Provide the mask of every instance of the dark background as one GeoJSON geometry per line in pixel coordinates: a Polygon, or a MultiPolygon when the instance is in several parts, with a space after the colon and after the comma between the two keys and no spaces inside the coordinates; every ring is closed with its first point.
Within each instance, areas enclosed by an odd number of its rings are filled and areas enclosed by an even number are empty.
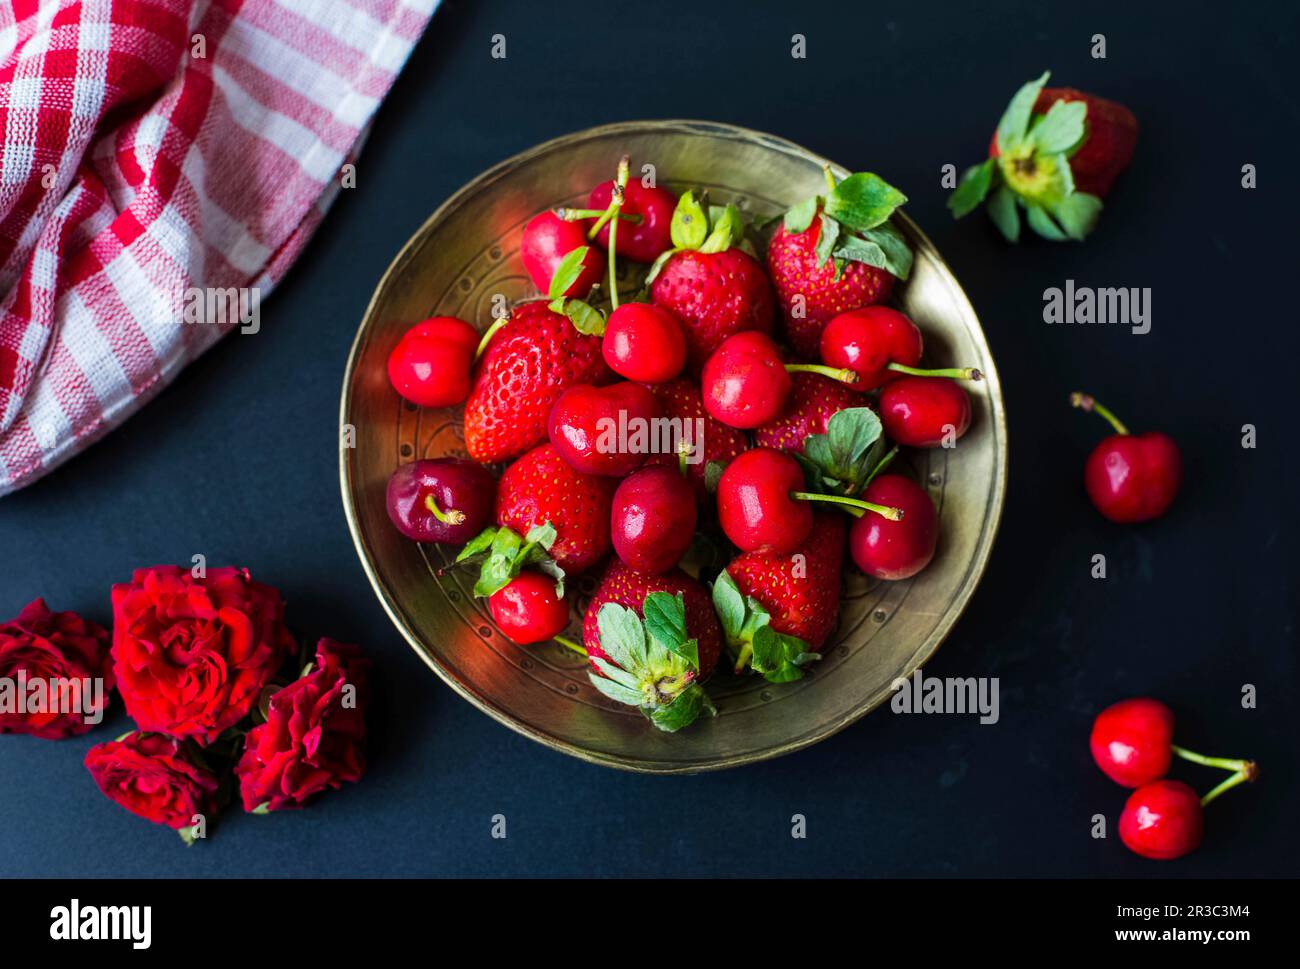
{"type": "MultiPolygon", "coordinates": [[[[194,849],[103,799],[80,763],[87,748],[128,728],[119,703],[109,724],[78,740],[0,737],[0,874],[44,875],[816,874],[882,876],[1297,875],[1295,464],[1296,308],[1297,8],[1114,4],[845,5],[537,3],[444,3],[379,115],[357,173],[298,264],[264,306],[260,335],[229,337],[121,429],[31,488],[0,501],[0,614],[13,615],[34,596],[109,623],[108,587],[141,566],[190,561],[244,565],[286,594],[291,628],[306,642],[322,634],[363,643],[378,662],[369,776],[304,811],[255,818],[234,810],[194,849]],[[1001,722],[987,727],[961,716],[899,717],[882,710],[814,748],[773,762],[695,778],[645,778],[587,765],[517,736],[455,697],[402,642],[368,587],[345,526],[338,490],[336,414],[345,356],[374,285],[401,245],[443,199],[485,167],[554,135],[621,119],[703,117],[775,132],[857,170],[876,170],[910,195],[908,210],[943,252],[979,313],[1000,368],[1009,418],[1011,478],[1003,524],[983,585],[926,674],[1001,677],[1001,722]],[[983,212],[954,224],[945,209],[940,166],[978,162],[1004,105],[1019,85],[1050,66],[1055,81],[1126,102],[1143,123],[1137,156],[1086,244],[1002,243],[983,212]],[[1127,853],[1113,828],[1126,794],[1093,768],[1086,747],[1091,717],[1102,705],[1137,693],[1163,698],[1177,711],[1179,743],[1207,753],[1258,758],[1263,780],[1212,805],[1204,847],[1178,863],[1156,864],[1127,853]],[[1066,406],[1072,389],[1091,390],[1137,429],[1165,429],[1182,445],[1186,488],[1169,516],[1140,528],[1108,525],[1082,494],[1082,463],[1105,425],[1066,406]],[[1137,337],[1121,326],[1046,326],[1040,294],[1069,277],[1081,285],[1152,287],[1153,331],[1137,337]],[[1089,837],[1092,814],[1110,819],[1110,840],[1089,837]],[[1258,710],[1240,708],[1242,683],[1258,686],[1258,710]],[[1110,578],[1089,578],[1093,554],[1108,556],[1110,578]],[[490,839],[490,817],[507,815],[509,839],[490,839]],[[488,57],[492,34],[507,35],[507,60],[488,57]],[[790,838],[791,814],[807,815],[808,839],[790,838]],[[1259,188],[1242,190],[1240,167],[1258,165],[1259,188]],[[1258,426],[1259,448],[1241,449],[1242,424],[1258,426]],[[789,57],[794,32],[807,35],[807,60],[789,57]],[[1107,59],[1090,58],[1092,34],[1106,34],[1107,59]]],[[[1189,766],[1174,773],[1205,791],[1218,773],[1189,766]]]]}

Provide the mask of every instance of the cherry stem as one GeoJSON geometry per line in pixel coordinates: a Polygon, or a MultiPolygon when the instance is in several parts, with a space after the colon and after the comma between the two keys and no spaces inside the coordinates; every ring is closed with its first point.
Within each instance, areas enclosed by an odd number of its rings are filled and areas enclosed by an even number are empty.
{"type": "Polygon", "coordinates": [[[789,372],[807,372],[820,374],[834,380],[852,385],[858,381],[858,374],[853,370],[846,368],[833,368],[825,365],[809,364],[785,364],[784,368],[789,372]]]}
{"type": "MultiPolygon", "coordinates": [[[[611,210],[559,208],[554,210],[555,215],[565,221],[576,221],[587,218],[603,218],[611,210]]],[[[643,217],[635,213],[620,213],[616,216],[619,220],[639,224],[643,221],[643,217]]]]}
{"type": "Polygon", "coordinates": [[[734,666],[734,672],[738,674],[743,672],[750,662],[753,652],[753,647],[751,642],[745,642],[740,651],[734,666]]]}
{"type": "Polygon", "coordinates": [[[425,500],[425,506],[440,523],[451,525],[458,525],[464,523],[466,517],[463,511],[452,508],[444,512],[437,504],[434,495],[428,494],[425,500]]]}
{"type": "Polygon", "coordinates": [[[1095,412],[1109,422],[1118,434],[1126,436],[1130,433],[1124,424],[1107,408],[1096,400],[1090,395],[1074,391],[1070,396],[1070,405],[1088,412],[1095,412]]]}
{"type": "Polygon", "coordinates": [[[506,315],[495,320],[484,333],[479,343],[475,353],[475,360],[479,359],[485,351],[489,343],[495,334],[508,322],[511,317],[508,312],[506,315]]]}
{"type": "Polygon", "coordinates": [[[1181,758],[1205,766],[1214,767],[1234,772],[1244,771],[1252,762],[1242,759],[1235,759],[1212,757],[1208,757],[1186,749],[1177,745],[1171,744],[1172,751],[1181,758]]]}
{"type": "Polygon", "coordinates": [[[1254,781],[1258,773],[1257,765],[1253,762],[1247,760],[1242,768],[1214,788],[1201,798],[1201,807],[1205,806],[1224,793],[1242,783],[1254,781]]]}
{"type": "Polygon", "coordinates": [[[557,635],[553,637],[555,641],[568,649],[582,655],[585,659],[589,655],[584,647],[566,637],[557,635]]]}
{"type": "Polygon", "coordinates": [[[835,177],[832,172],[829,164],[823,164],[823,172],[827,183],[831,192],[835,191],[837,187],[837,183],[835,177]]]}
{"type": "Polygon", "coordinates": [[[629,156],[623,155],[619,162],[611,202],[614,217],[609,224],[608,259],[611,312],[619,307],[616,273],[616,238],[618,226],[618,219],[624,199],[625,189],[629,174],[629,156]]]}
{"type": "Polygon", "coordinates": [[[858,517],[865,511],[874,512],[891,521],[901,521],[905,513],[900,509],[848,497],[806,492],[790,492],[790,497],[797,500],[814,501],[820,501],[838,504],[850,509],[855,509],[858,517]]]}
{"type": "Polygon", "coordinates": [[[890,362],[886,369],[910,375],[928,377],[936,377],[977,381],[983,379],[983,373],[977,368],[957,368],[923,369],[915,368],[895,362],[890,362]]]}

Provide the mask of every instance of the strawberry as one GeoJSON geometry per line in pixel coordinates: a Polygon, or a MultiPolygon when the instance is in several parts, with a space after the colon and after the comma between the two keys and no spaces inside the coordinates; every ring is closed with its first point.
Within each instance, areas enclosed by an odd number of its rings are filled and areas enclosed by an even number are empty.
{"type": "Polygon", "coordinates": [[[564,572],[571,575],[581,572],[595,564],[610,550],[610,518],[612,498],[618,480],[609,477],[585,474],[572,469],[553,446],[548,443],[533,448],[507,467],[499,483],[496,510],[497,525],[533,539],[530,532],[548,523],[554,527],[555,537],[545,549],[564,572]]]}
{"type": "Polygon", "coordinates": [[[721,342],[738,331],[755,330],[770,334],[774,325],[774,310],[770,285],[759,262],[745,249],[744,222],[735,206],[715,209],[713,221],[690,190],[681,195],[672,222],[673,247],[653,265],[647,280],[652,302],[674,313],[683,324],[689,367],[697,374],[707,358],[721,342]]]}
{"type": "Polygon", "coordinates": [[[793,372],[791,376],[792,388],[783,413],[775,420],[758,428],[754,433],[756,445],[792,452],[803,453],[805,439],[811,435],[827,434],[829,420],[834,414],[849,408],[870,406],[868,399],[845,383],[817,373],[807,372],[793,372]]]}
{"type": "Polygon", "coordinates": [[[676,731],[705,713],[716,715],[716,710],[699,683],[714,669],[721,651],[721,631],[706,589],[681,570],[654,576],[637,573],[616,559],[611,562],[584,615],[584,645],[595,672],[589,673],[592,682],[603,695],[638,708],[661,730],[676,731]]]}
{"type": "Polygon", "coordinates": [[[514,308],[490,340],[480,362],[465,408],[464,435],[468,456],[482,463],[500,462],[518,456],[547,437],[547,420],[551,406],[564,390],[576,384],[605,384],[615,378],[602,357],[600,336],[581,334],[569,319],[540,302],[528,302],[514,308]]]}
{"type": "Polygon", "coordinates": [[[698,643],[698,672],[701,679],[708,676],[716,665],[722,651],[722,633],[707,590],[696,580],[678,568],[665,574],[649,575],[635,571],[618,559],[611,559],[584,615],[584,645],[591,657],[606,657],[606,652],[602,648],[598,617],[601,607],[610,601],[640,612],[648,594],[659,592],[682,596],[684,601],[686,630],[698,643]]]}
{"type": "Polygon", "coordinates": [[[798,354],[812,359],[818,356],[821,331],[834,315],[884,301],[891,293],[895,278],[906,279],[911,272],[912,254],[901,234],[887,220],[907,198],[873,173],[856,173],[837,183],[828,165],[825,170],[829,194],[810,198],[789,210],[769,243],[767,254],[768,270],[776,290],[787,337],[798,354]]]}
{"type": "Polygon", "coordinates": [[[990,143],[988,160],[968,170],[947,203],[955,218],[961,218],[988,198],[990,216],[1008,241],[1018,241],[1020,229],[1019,209],[1024,211],[1030,227],[1039,235],[1055,241],[1084,239],[1096,224],[1104,198],[1133,156],[1138,134],[1138,121],[1124,105],[1069,88],[1046,88],[1047,73],[1021,87],[1006,110],[990,143]]]}
{"type": "MultiPolygon", "coordinates": [[[[715,462],[725,464],[747,449],[749,442],[744,432],[730,427],[711,417],[705,410],[700,386],[689,378],[682,377],[651,387],[663,410],[664,416],[680,424],[682,436],[679,440],[693,449],[686,458],[686,473],[699,502],[706,505],[709,497],[705,482],[708,464],[715,462]],[[701,435],[703,440],[703,455],[697,454],[701,435]]],[[[651,455],[646,464],[677,464],[680,456],[667,454],[651,455]]]]}
{"type": "Polygon", "coordinates": [[[748,552],[738,555],[719,576],[713,587],[713,599],[728,645],[735,655],[737,673],[748,665],[773,682],[787,682],[802,677],[801,667],[818,658],[818,652],[838,622],[840,577],[847,532],[843,514],[819,510],[810,537],[793,554],[775,555],[764,552],[748,552]]]}

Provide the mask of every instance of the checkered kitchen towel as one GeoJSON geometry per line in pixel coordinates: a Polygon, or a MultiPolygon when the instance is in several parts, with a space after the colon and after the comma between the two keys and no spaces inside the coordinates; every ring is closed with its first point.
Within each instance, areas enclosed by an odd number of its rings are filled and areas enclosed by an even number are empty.
{"type": "Polygon", "coordinates": [[[120,423],[240,320],[196,326],[183,320],[184,301],[195,293],[238,289],[264,296],[298,255],[346,177],[345,165],[429,18],[438,0],[0,0],[0,427],[0,495],[26,485],[120,423]]]}

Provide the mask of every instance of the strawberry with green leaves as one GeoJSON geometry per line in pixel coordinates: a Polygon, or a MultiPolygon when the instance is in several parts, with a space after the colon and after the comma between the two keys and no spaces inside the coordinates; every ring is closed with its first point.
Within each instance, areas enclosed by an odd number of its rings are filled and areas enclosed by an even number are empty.
{"type": "Polygon", "coordinates": [[[473,588],[473,596],[487,598],[490,611],[499,628],[515,643],[525,645],[548,640],[562,631],[569,622],[568,605],[564,598],[564,569],[549,555],[559,534],[553,524],[549,521],[529,529],[524,537],[510,527],[488,527],[461,549],[455,562],[479,561],[480,572],[473,588]]]}
{"type": "MultiPolygon", "coordinates": [[[[547,422],[551,406],[565,389],[578,384],[604,385],[615,378],[603,360],[600,336],[581,332],[570,319],[542,302],[528,302],[516,307],[485,334],[483,350],[464,412],[464,440],[469,457],[484,464],[512,459],[547,438],[547,422]]],[[[557,271],[557,284],[565,282],[557,271]]]]}
{"type": "Polygon", "coordinates": [[[505,469],[498,486],[496,517],[499,528],[525,536],[521,547],[533,538],[538,526],[552,526],[555,534],[548,545],[539,535],[537,540],[566,574],[580,573],[594,565],[610,551],[610,505],[618,481],[606,476],[585,474],[574,470],[550,443],[533,448],[505,469]]]}
{"type": "Polygon", "coordinates": [[[838,622],[840,580],[847,530],[844,516],[836,512],[818,511],[809,538],[792,554],[776,555],[766,552],[746,552],[735,557],[714,583],[712,597],[737,673],[748,667],[773,682],[789,682],[803,677],[803,667],[820,658],[819,651],[838,622]]]}
{"type": "Polygon", "coordinates": [[[811,197],[788,211],[768,244],[767,264],[777,295],[788,340],[801,357],[818,358],[820,334],[828,321],[839,313],[882,302],[891,294],[895,278],[907,280],[914,257],[902,234],[888,220],[907,199],[900,191],[872,173],[855,173],[837,183],[828,165],[825,170],[828,187],[827,195],[811,197]]]}
{"type": "Polygon", "coordinates": [[[968,170],[947,203],[955,218],[961,218],[986,200],[993,223],[1010,243],[1018,241],[1021,229],[1020,211],[1036,234],[1053,241],[1082,240],[1092,231],[1114,181],[1132,159],[1139,129],[1134,115],[1123,105],[1068,88],[1045,88],[1049,71],[1023,86],[1013,98],[997,127],[987,161],[968,170]]]}
{"type": "Polygon", "coordinates": [[[744,237],[745,224],[736,206],[705,206],[690,190],[681,195],[671,223],[672,249],[662,255],[652,267],[647,279],[652,302],[672,312],[682,324],[686,341],[688,366],[697,374],[706,359],[728,336],[751,329],[770,334],[774,326],[774,313],[770,283],[744,237]]]}
{"type": "Polygon", "coordinates": [[[699,682],[713,670],[721,651],[721,632],[706,590],[681,570],[654,576],[641,574],[613,559],[584,616],[584,646],[595,671],[590,676],[599,692],[617,701],[638,707],[660,730],[672,732],[686,726],[703,714],[716,715],[716,710],[699,682]]]}
{"type": "Polygon", "coordinates": [[[821,435],[827,432],[829,422],[834,415],[847,409],[868,406],[867,399],[844,382],[830,378],[819,373],[799,371],[791,374],[792,387],[784,409],[779,417],[755,430],[754,434],[756,445],[795,453],[804,451],[805,439],[812,435],[821,435]]]}

